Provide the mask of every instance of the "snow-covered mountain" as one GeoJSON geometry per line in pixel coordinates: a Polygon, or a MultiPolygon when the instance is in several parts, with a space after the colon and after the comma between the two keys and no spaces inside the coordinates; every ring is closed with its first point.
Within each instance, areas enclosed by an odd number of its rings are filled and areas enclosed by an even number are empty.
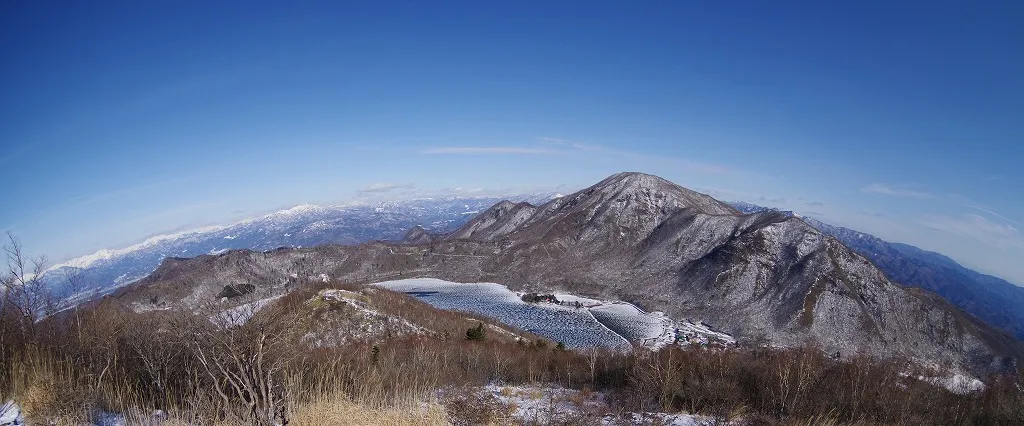
{"type": "MultiPolygon", "coordinates": [[[[914,246],[886,241],[873,235],[842,227],[832,225],[807,217],[802,217],[803,221],[825,234],[835,238],[860,255],[869,259],[893,281],[905,286],[925,289],[938,294],[954,305],[996,327],[1010,332],[1020,339],[1024,339],[1024,288],[1001,279],[974,271],[941,254],[924,250],[914,246]]],[[[732,202],[732,206],[745,213],[755,213],[772,209],[743,202],[732,202]]]]}
{"type": "Polygon", "coordinates": [[[757,213],[768,210],[772,210],[781,212],[790,215],[794,215],[792,211],[785,211],[773,208],[766,207],[746,202],[740,201],[735,201],[727,203],[734,208],[745,214],[750,214],[757,213]]]}
{"type": "Polygon", "coordinates": [[[497,198],[436,198],[340,206],[301,205],[225,226],[216,226],[153,237],[133,246],[120,249],[106,249],[52,267],[46,274],[47,279],[62,296],[83,299],[106,293],[144,277],[150,273],[167,257],[190,257],[206,254],[215,254],[234,249],[268,250],[281,247],[306,247],[324,244],[358,244],[373,240],[400,240],[411,227],[418,226],[433,234],[442,234],[457,228],[480,212],[505,199],[539,202],[548,201],[554,194],[534,194],[497,198]],[[69,276],[73,277],[74,286],[65,285],[69,276]]]}

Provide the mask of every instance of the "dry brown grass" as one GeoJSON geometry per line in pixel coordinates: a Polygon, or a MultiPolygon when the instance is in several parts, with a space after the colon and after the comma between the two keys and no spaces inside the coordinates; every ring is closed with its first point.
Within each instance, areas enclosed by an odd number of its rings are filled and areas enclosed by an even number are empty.
{"type": "Polygon", "coordinates": [[[10,392],[15,400],[19,401],[24,417],[32,424],[77,425],[87,420],[92,406],[91,399],[88,395],[88,390],[83,388],[71,366],[59,363],[32,350],[18,358],[12,365],[10,374],[13,386],[10,392]]]}
{"type": "Polygon", "coordinates": [[[362,404],[354,402],[343,395],[326,395],[294,408],[290,421],[290,425],[301,426],[328,426],[341,425],[364,426],[446,426],[451,424],[448,420],[444,407],[436,403],[426,403],[420,406],[374,407],[368,404],[362,404]]]}

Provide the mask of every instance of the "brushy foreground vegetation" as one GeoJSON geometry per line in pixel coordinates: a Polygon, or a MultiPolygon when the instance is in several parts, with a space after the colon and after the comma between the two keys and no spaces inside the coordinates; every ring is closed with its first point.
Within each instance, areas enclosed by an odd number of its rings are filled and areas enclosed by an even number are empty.
{"type": "Polygon", "coordinates": [[[470,424],[496,418],[483,412],[492,408],[457,401],[458,407],[444,407],[437,390],[465,389],[490,383],[552,385],[603,392],[613,409],[621,412],[684,411],[742,420],[751,424],[1024,424],[1024,398],[1019,377],[992,377],[986,390],[961,396],[916,379],[909,363],[860,357],[848,362],[833,361],[813,347],[784,350],[756,349],[715,351],[674,347],[655,352],[639,349],[631,353],[565,351],[553,344],[493,338],[467,340],[465,316],[436,310],[405,295],[381,291],[372,294],[411,322],[446,331],[441,335],[408,336],[372,341],[354,341],[331,348],[313,348],[303,336],[316,318],[302,307],[314,291],[295,292],[238,327],[217,327],[203,315],[168,311],[134,314],[108,301],[85,309],[68,311],[41,322],[26,321],[7,308],[0,324],[0,393],[18,400],[31,424],[78,424],[100,410],[147,418],[157,409],[167,412],[171,424],[237,425],[404,424],[470,424]]]}

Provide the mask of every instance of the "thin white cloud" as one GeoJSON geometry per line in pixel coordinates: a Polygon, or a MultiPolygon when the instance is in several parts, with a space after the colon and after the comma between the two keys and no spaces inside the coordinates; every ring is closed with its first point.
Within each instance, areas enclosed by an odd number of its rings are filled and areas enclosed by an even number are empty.
{"type": "Polygon", "coordinates": [[[861,192],[908,198],[921,199],[928,199],[935,198],[935,195],[927,192],[922,191],[913,186],[904,186],[892,185],[881,183],[875,183],[861,189],[861,192]]]}
{"type": "Polygon", "coordinates": [[[362,193],[381,193],[388,192],[400,189],[410,189],[414,188],[414,184],[410,183],[404,184],[382,183],[375,183],[366,188],[358,190],[357,192],[362,193]]]}
{"type": "Polygon", "coordinates": [[[592,151],[604,151],[607,149],[601,146],[584,144],[560,138],[550,137],[539,137],[538,140],[549,144],[581,150],[592,151]]]}
{"type": "Polygon", "coordinates": [[[554,154],[557,152],[548,149],[529,147],[504,146],[498,147],[464,146],[458,147],[442,147],[432,148],[421,151],[422,154],[435,155],[534,155],[545,155],[554,154]]]}
{"type": "Polygon", "coordinates": [[[960,236],[979,240],[991,246],[1004,249],[1024,248],[1024,239],[1017,228],[1012,225],[994,222],[978,214],[966,214],[958,217],[946,216],[933,216],[923,220],[922,224],[936,230],[960,236]]]}
{"type": "Polygon", "coordinates": [[[990,208],[984,206],[976,205],[968,205],[968,207],[981,211],[994,217],[1002,220],[1006,222],[1012,223],[1016,225],[1021,225],[1021,223],[1015,220],[1009,218],[1001,214],[990,208]]]}

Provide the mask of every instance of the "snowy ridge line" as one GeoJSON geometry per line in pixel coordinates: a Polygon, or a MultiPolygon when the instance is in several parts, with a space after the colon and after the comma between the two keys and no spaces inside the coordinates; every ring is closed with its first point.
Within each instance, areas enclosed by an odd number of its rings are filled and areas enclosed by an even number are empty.
{"type": "Polygon", "coordinates": [[[353,207],[371,207],[386,208],[399,206],[403,203],[422,201],[443,200],[447,201],[462,200],[480,200],[506,197],[510,199],[522,200],[536,198],[551,198],[549,193],[528,193],[526,194],[510,194],[495,196],[483,195],[443,197],[422,197],[399,200],[369,202],[358,200],[347,203],[322,205],[318,204],[300,204],[289,208],[272,211],[252,217],[239,220],[223,225],[213,225],[189,229],[182,231],[156,235],[148,238],[139,243],[117,249],[101,249],[93,253],[77,257],[54,265],[45,271],[48,272],[62,268],[74,268],[83,269],[91,267],[99,262],[116,258],[151,246],[161,242],[226,230],[236,226],[246,225],[265,220],[277,218],[284,218],[311,213],[329,211],[343,212],[353,207]]]}
{"type": "Polygon", "coordinates": [[[171,234],[166,234],[154,236],[147,239],[140,243],[120,249],[101,249],[92,254],[83,256],[58,264],[52,266],[45,271],[47,272],[64,267],[69,267],[82,269],[87,268],[100,261],[109,259],[136,251],[156,244],[164,241],[176,239],[188,236],[202,234],[219,231],[228,228],[229,226],[216,225],[198,228],[171,234]]]}
{"type": "Polygon", "coordinates": [[[149,238],[140,243],[119,249],[101,249],[94,253],[76,258],[50,267],[46,272],[63,267],[87,268],[100,261],[109,259],[136,251],[164,241],[176,239],[188,236],[203,234],[225,230],[235,226],[248,224],[277,216],[288,216],[311,212],[317,210],[342,210],[350,205],[327,205],[301,204],[287,209],[282,209],[262,215],[236,221],[226,225],[214,225],[196,228],[174,233],[157,235],[149,238]]]}

